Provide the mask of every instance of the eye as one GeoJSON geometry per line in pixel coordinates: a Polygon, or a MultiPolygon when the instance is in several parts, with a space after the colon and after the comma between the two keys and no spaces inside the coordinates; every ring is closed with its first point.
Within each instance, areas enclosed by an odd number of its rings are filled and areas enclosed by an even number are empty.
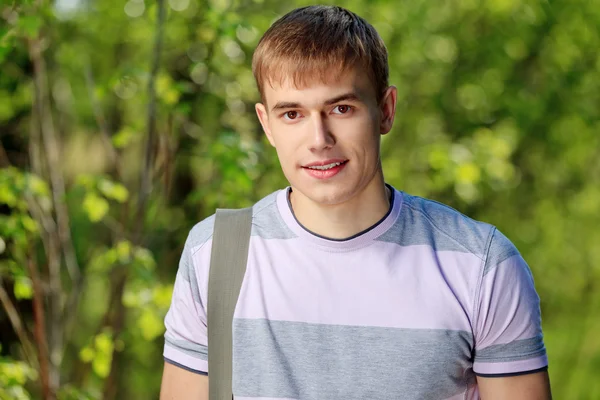
{"type": "Polygon", "coordinates": [[[296,111],[289,111],[283,114],[284,118],[288,120],[295,120],[298,116],[298,112],[296,111]]]}
{"type": "Polygon", "coordinates": [[[351,109],[353,107],[346,105],[339,105],[334,108],[334,114],[344,114],[348,113],[351,109]]]}

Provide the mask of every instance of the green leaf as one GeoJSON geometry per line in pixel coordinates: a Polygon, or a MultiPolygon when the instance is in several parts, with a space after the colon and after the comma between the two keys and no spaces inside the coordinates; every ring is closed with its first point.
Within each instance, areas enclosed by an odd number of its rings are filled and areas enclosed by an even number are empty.
{"type": "Polygon", "coordinates": [[[147,249],[138,247],[136,248],[134,253],[135,261],[146,270],[152,270],[156,267],[156,263],[154,259],[151,251],[147,249]]]}
{"type": "Polygon", "coordinates": [[[168,105],[174,105],[178,103],[180,97],[180,93],[175,89],[171,88],[172,89],[167,90],[161,97],[164,102],[168,105]]]}
{"type": "Polygon", "coordinates": [[[32,233],[36,233],[38,232],[38,228],[37,224],[34,219],[27,215],[23,215],[21,219],[21,223],[24,228],[28,231],[32,233]]]}
{"type": "Polygon", "coordinates": [[[154,302],[158,308],[163,309],[168,308],[171,302],[173,290],[173,285],[160,285],[155,287],[154,286],[152,293],[154,302]]]}
{"type": "Polygon", "coordinates": [[[58,400],[97,400],[98,396],[94,396],[85,390],[81,389],[75,387],[70,384],[61,385],[58,395],[58,400]]]}
{"type": "Polygon", "coordinates": [[[2,43],[2,41],[5,41],[9,35],[10,31],[11,33],[11,28],[7,27],[9,26],[7,25],[3,26],[0,26],[0,46],[2,43]]]}
{"type": "Polygon", "coordinates": [[[103,194],[108,198],[115,200],[120,203],[124,203],[128,199],[129,195],[128,191],[125,186],[119,183],[114,183],[106,179],[102,179],[99,183],[98,187],[103,194]]]}
{"type": "Polygon", "coordinates": [[[31,374],[30,369],[25,363],[21,362],[3,362],[0,366],[0,374],[3,379],[0,382],[5,384],[8,383],[10,388],[13,385],[22,385],[26,383],[31,374]]]}
{"type": "Polygon", "coordinates": [[[88,268],[91,273],[106,273],[112,268],[116,261],[117,257],[115,249],[104,250],[96,249],[91,256],[88,268]]]}
{"type": "Polygon", "coordinates": [[[112,248],[108,250],[107,250],[103,256],[104,258],[104,262],[109,265],[111,266],[115,264],[116,264],[119,259],[119,255],[116,248],[112,248]]]}
{"type": "Polygon", "coordinates": [[[126,290],[123,295],[122,300],[124,305],[129,308],[139,307],[141,303],[139,298],[139,294],[138,293],[131,290],[126,290]]]}
{"type": "Polygon", "coordinates": [[[79,357],[83,362],[87,363],[91,362],[94,358],[96,354],[95,350],[88,346],[85,346],[85,347],[81,349],[79,353],[79,357]]]}
{"type": "Polygon", "coordinates": [[[93,222],[97,222],[101,220],[107,213],[109,209],[109,205],[106,200],[93,193],[88,193],[85,197],[83,203],[83,207],[89,218],[93,222]]]}
{"type": "Polygon", "coordinates": [[[122,149],[128,146],[135,137],[137,133],[133,129],[129,127],[125,127],[112,137],[112,142],[115,147],[119,149],[122,149]]]}
{"type": "Polygon", "coordinates": [[[125,264],[129,262],[130,262],[131,256],[132,244],[128,241],[120,241],[115,248],[117,256],[117,260],[118,259],[120,263],[125,264]]]}
{"type": "Polygon", "coordinates": [[[31,280],[27,277],[23,276],[16,279],[14,287],[14,293],[16,298],[20,300],[27,299],[31,299],[33,296],[33,289],[31,280]]]}
{"type": "Polygon", "coordinates": [[[107,354],[111,354],[113,350],[113,341],[111,335],[107,333],[99,333],[95,338],[95,347],[98,353],[107,354]]]}
{"type": "Polygon", "coordinates": [[[458,183],[467,184],[475,184],[479,182],[481,178],[481,170],[476,164],[472,163],[466,163],[458,166],[455,173],[455,177],[458,183]]]}
{"type": "Polygon", "coordinates": [[[156,338],[162,334],[164,330],[164,327],[162,319],[160,319],[156,313],[149,309],[145,309],[142,313],[138,320],[138,325],[141,331],[142,336],[145,340],[150,341],[156,338]]]}
{"type": "Polygon", "coordinates": [[[111,364],[114,347],[114,343],[111,334],[104,332],[99,334],[95,337],[94,342],[96,353],[92,363],[92,367],[95,373],[101,378],[105,378],[109,375],[111,364]]]}
{"type": "Polygon", "coordinates": [[[8,259],[0,260],[0,274],[5,274],[12,277],[14,279],[21,276],[25,276],[25,272],[22,266],[14,260],[8,259]]]}
{"type": "MultiPolygon", "coordinates": [[[[14,105],[11,101],[4,101],[0,103],[0,122],[8,121],[15,115],[17,111],[14,105]]],[[[12,98],[12,94],[4,90],[0,90],[0,98],[12,98]]]]}
{"type": "Polygon", "coordinates": [[[92,367],[94,371],[99,377],[104,378],[108,377],[110,370],[112,358],[112,354],[110,355],[98,354],[94,359],[92,363],[92,367]]]}
{"type": "Polygon", "coordinates": [[[86,174],[82,174],[77,176],[76,181],[77,185],[83,186],[85,188],[89,190],[93,189],[95,185],[95,180],[93,176],[86,174]]]}
{"type": "Polygon", "coordinates": [[[19,20],[19,26],[21,29],[22,33],[30,37],[36,37],[43,24],[42,18],[36,15],[24,15],[19,20]]]}
{"type": "Polygon", "coordinates": [[[167,105],[175,105],[178,101],[181,94],[174,85],[172,79],[167,75],[162,75],[158,76],[156,80],[156,90],[157,96],[163,100],[167,105]]]}
{"type": "Polygon", "coordinates": [[[29,173],[28,178],[29,187],[34,195],[41,197],[46,197],[50,195],[48,184],[44,180],[37,176],[29,173]]]}
{"type": "Polygon", "coordinates": [[[13,48],[12,46],[5,43],[0,43],[0,63],[2,63],[10,53],[13,48]]]}
{"type": "Polygon", "coordinates": [[[14,207],[17,203],[18,199],[14,191],[11,186],[4,182],[0,182],[0,204],[5,204],[10,207],[14,207]]]}

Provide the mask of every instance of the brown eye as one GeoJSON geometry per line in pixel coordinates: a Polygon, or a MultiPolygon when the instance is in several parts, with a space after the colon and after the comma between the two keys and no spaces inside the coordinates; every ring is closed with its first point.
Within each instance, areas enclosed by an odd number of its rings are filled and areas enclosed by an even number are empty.
{"type": "Polygon", "coordinates": [[[338,105],[340,106],[336,106],[334,110],[336,114],[344,114],[350,111],[350,106],[346,105],[338,105]]]}
{"type": "Polygon", "coordinates": [[[290,112],[286,112],[285,115],[286,118],[292,120],[296,119],[298,115],[297,111],[288,111],[290,112]]]}

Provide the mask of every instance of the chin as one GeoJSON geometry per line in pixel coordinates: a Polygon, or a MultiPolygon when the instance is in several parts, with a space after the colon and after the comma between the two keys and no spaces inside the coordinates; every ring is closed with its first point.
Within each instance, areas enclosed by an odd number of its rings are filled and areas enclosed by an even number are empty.
{"type": "Polygon", "coordinates": [[[293,186],[292,184],[293,189],[301,193],[302,196],[317,204],[330,206],[343,203],[352,197],[352,187],[344,187],[341,185],[315,185],[303,184],[305,185],[293,186]]]}

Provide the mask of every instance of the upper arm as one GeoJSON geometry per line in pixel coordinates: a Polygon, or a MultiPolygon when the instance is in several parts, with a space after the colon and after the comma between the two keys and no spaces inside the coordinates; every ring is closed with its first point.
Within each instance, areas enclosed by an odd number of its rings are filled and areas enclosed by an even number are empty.
{"type": "Polygon", "coordinates": [[[534,373],[515,376],[497,377],[487,377],[477,376],[477,381],[481,398],[483,400],[551,400],[551,395],[550,384],[547,370],[534,373]]]}
{"type": "MultiPolygon", "coordinates": [[[[484,378],[490,375],[497,377],[515,378],[513,375],[537,371],[547,367],[548,363],[541,327],[540,301],[535,289],[532,275],[528,266],[512,243],[496,229],[491,240],[479,287],[475,311],[474,330],[475,341],[473,371],[484,378]]],[[[526,381],[537,378],[518,378],[526,381]]]]}
{"type": "Polygon", "coordinates": [[[197,227],[190,234],[184,248],[174,286],[170,308],[165,318],[165,324],[166,330],[164,338],[165,342],[163,355],[168,364],[164,370],[169,372],[173,368],[181,369],[175,377],[193,371],[198,374],[208,374],[208,349],[206,304],[206,284],[208,268],[210,261],[210,250],[208,238],[198,238],[197,227]]]}
{"type": "Polygon", "coordinates": [[[165,362],[162,380],[160,396],[160,400],[208,400],[209,396],[208,387],[208,376],[188,371],[184,369],[167,362],[165,362]]]}

